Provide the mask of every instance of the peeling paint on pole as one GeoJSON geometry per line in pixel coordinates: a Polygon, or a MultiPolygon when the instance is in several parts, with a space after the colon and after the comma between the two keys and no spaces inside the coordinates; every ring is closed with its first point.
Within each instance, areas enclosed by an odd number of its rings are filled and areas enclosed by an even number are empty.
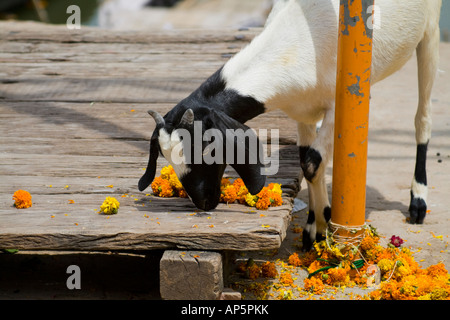
{"type": "Polygon", "coordinates": [[[350,16],[349,1],[347,0],[341,0],[340,3],[342,9],[342,6],[344,11],[343,15],[343,19],[345,28],[342,31],[341,29],[342,35],[349,35],[349,29],[348,31],[349,26],[351,27],[355,27],[356,23],[360,20],[358,16],[350,16]]]}
{"type": "Polygon", "coordinates": [[[356,83],[351,85],[347,87],[347,89],[350,93],[350,94],[362,97],[364,97],[364,93],[362,91],[361,93],[360,83],[360,79],[362,79],[358,76],[355,76],[357,80],[357,82],[356,83]]]}
{"type": "Polygon", "coordinates": [[[373,0],[341,0],[340,5],[336,95],[334,158],[333,165],[332,212],[331,221],[336,224],[348,226],[363,226],[365,219],[365,210],[367,158],[367,152],[369,113],[370,83],[372,55],[372,41],[373,31],[368,22],[372,21],[373,0]]]}
{"type": "Polygon", "coordinates": [[[362,0],[362,12],[361,10],[362,21],[364,21],[364,24],[366,32],[366,36],[371,39],[373,38],[373,16],[374,4],[374,0],[362,0]],[[371,23],[369,26],[369,21],[371,21],[371,23]]]}

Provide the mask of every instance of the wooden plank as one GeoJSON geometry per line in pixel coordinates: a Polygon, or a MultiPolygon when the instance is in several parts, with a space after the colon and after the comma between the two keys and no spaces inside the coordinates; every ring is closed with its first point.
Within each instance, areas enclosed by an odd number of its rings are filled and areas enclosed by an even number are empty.
{"type": "Polygon", "coordinates": [[[29,42],[72,43],[94,43],[98,44],[109,43],[136,43],[140,44],[157,43],[174,43],[178,44],[187,43],[247,43],[257,35],[261,30],[261,28],[247,28],[238,30],[234,29],[223,29],[205,30],[199,29],[163,31],[165,30],[149,31],[113,31],[109,30],[83,26],[83,28],[78,30],[69,30],[63,25],[60,26],[48,25],[32,22],[8,22],[0,21],[0,39],[7,41],[14,42],[18,41],[29,42]]]}
{"type": "MultiPolygon", "coordinates": [[[[132,103],[128,104],[112,103],[69,103],[53,102],[0,102],[0,123],[8,123],[9,126],[0,126],[0,135],[6,139],[23,139],[20,144],[11,143],[12,148],[19,150],[23,148],[34,147],[36,143],[48,150],[50,143],[58,147],[53,151],[59,154],[64,152],[85,154],[86,150],[92,150],[83,146],[85,140],[103,153],[108,152],[112,155],[124,152],[118,145],[132,145],[134,150],[149,151],[146,143],[154,129],[154,122],[147,113],[148,108],[163,114],[175,105],[170,103],[132,103]],[[103,139],[102,143],[96,146],[94,139],[103,139]],[[118,144],[115,148],[109,142],[118,144]],[[55,138],[55,131],[60,132],[55,138]],[[44,140],[37,141],[37,137],[44,140]],[[22,129],[27,126],[27,130],[22,129]],[[106,146],[102,147],[105,142],[106,146]]],[[[247,122],[248,126],[256,129],[258,134],[258,128],[267,129],[269,134],[275,129],[279,130],[280,144],[295,144],[297,134],[296,123],[280,111],[272,111],[259,116],[247,122]]],[[[4,148],[9,144],[1,144],[0,150],[4,148]]]]}
{"type": "MultiPolygon", "coordinates": [[[[0,83],[0,226],[0,248],[12,248],[38,250],[142,250],[161,248],[175,248],[209,250],[252,250],[278,248],[283,239],[289,222],[293,199],[298,190],[298,151],[295,145],[296,127],[294,122],[278,111],[262,115],[248,122],[253,129],[280,129],[280,172],[267,181],[283,183],[283,206],[262,211],[239,204],[221,204],[212,213],[199,213],[188,199],[162,199],[150,195],[150,189],[142,193],[137,190],[137,183],[147,163],[149,138],[154,128],[154,122],[145,111],[152,109],[164,114],[193,90],[228,58],[221,53],[222,49],[236,51],[252,37],[252,31],[243,31],[243,38],[240,31],[153,33],[108,32],[89,28],[73,33],[64,28],[35,24],[25,32],[22,24],[0,22],[0,83]],[[13,207],[12,194],[19,189],[29,190],[33,196],[33,207],[20,210],[13,207]],[[97,211],[106,196],[115,196],[121,203],[119,214],[112,216],[99,215],[97,211]],[[153,48],[153,53],[145,54],[146,47],[153,48]],[[120,48],[107,54],[116,44],[120,48]],[[206,47],[205,53],[194,51],[206,47]]],[[[236,172],[229,166],[224,175],[237,178],[236,172]]],[[[161,158],[158,162],[158,171],[168,162],[161,158]]]]}
{"type": "Polygon", "coordinates": [[[242,250],[271,249],[279,247],[284,236],[284,231],[280,235],[280,230],[285,230],[289,221],[289,211],[292,204],[288,203],[280,207],[272,208],[262,213],[239,204],[220,204],[216,210],[208,214],[195,212],[195,208],[188,199],[168,199],[146,196],[135,198],[121,198],[120,194],[73,194],[69,195],[40,195],[32,208],[19,210],[12,208],[0,209],[0,219],[2,223],[0,235],[0,248],[70,250],[122,250],[126,249],[141,250],[170,247],[213,250],[242,250]],[[106,216],[95,213],[105,196],[116,196],[122,204],[119,214],[112,216],[106,216]],[[74,204],[69,204],[67,200],[74,200],[74,204]],[[245,249],[241,246],[245,242],[245,249]]]}
{"type": "MultiPolygon", "coordinates": [[[[62,62],[67,61],[73,61],[82,57],[93,59],[104,57],[115,60],[115,56],[120,57],[121,54],[128,54],[132,57],[136,55],[142,56],[163,54],[176,55],[196,55],[200,57],[204,54],[213,54],[222,55],[238,53],[248,42],[237,41],[230,43],[219,42],[201,43],[148,43],[144,44],[140,43],[104,43],[100,46],[95,43],[64,43],[42,42],[30,42],[22,41],[6,42],[2,41],[2,51],[0,54],[1,59],[8,56],[15,59],[15,61],[24,61],[28,60],[33,56],[50,61],[62,62]],[[8,54],[16,54],[13,58],[8,54]]],[[[123,61],[135,59],[123,57],[123,61]]]]}

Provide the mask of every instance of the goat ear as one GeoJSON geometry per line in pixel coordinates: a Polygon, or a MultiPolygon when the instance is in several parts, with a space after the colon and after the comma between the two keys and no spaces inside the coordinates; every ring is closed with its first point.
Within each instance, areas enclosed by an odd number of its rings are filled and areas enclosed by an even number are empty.
{"type": "Polygon", "coordinates": [[[155,129],[150,142],[149,158],[148,163],[146,170],[144,174],[140,179],[138,185],[139,190],[142,191],[146,189],[152,182],[155,176],[157,163],[157,159],[159,155],[159,145],[158,138],[157,129],[155,129]]]}
{"type": "Polygon", "coordinates": [[[266,176],[262,174],[265,168],[263,154],[263,146],[255,132],[247,126],[222,113],[217,113],[218,119],[213,122],[222,133],[225,138],[224,144],[227,163],[232,166],[242,179],[251,194],[258,194],[264,186],[266,181],[266,176]],[[230,152],[232,147],[234,151],[231,157],[230,152]]]}
{"type": "Polygon", "coordinates": [[[230,166],[232,166],[236,171],[242,179],[249,192],[254,195],[260,192],[264,186],[266,181],[266,176],[261,174],[261,171],[264,166],[262,166],[251,164],[234,164],[230,166]]]}

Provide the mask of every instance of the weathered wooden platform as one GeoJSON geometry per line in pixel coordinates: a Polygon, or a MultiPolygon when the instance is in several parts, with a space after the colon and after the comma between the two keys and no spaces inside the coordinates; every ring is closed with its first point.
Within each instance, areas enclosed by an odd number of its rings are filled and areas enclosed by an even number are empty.
{"type": "MultiPolygon", "coordinates": [[[[295,146],[296,128],[295,123],[280,112],[267,113],[247,123],[251,128],[280,129],[280,172],[269,180],[283,183],[283,206],[263,211],[237,204],[222,204],[212,213],[198,213],[188,199],[152,197],[150,188],[145,194],[138,191],[137,183],[147,163],[149,139],[155,124],[145,111],[152,109],[165,113],[249,42],[260,30],[182,31],[162,33],[138,32],[115,32],[84,27],[80,30],[69,30],[64,26],[50,26],[34,23],[0,22],[0,247],[30,250],[140,250],[175,248],[209,250],[248,250],[271,249],[279,247],[285,235],[298,185],[299,161],[295,146]],[[29,191],[33,197],[33,207],[20,210],[13,207],[12,194],[20,188],[29,191]],[[96,213],[106,196],[115,196],[121,203],[119,214],[110,217],[96,213]]],[[[236,173],[230,168],[225,174],[236,178],[236,173]]],[[[159,167],[168,164],[160,157],[159,167]]]]}

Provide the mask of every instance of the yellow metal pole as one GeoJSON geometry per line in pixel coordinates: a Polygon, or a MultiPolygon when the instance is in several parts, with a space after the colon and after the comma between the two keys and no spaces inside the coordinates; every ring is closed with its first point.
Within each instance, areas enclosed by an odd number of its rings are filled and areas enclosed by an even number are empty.
{"type": "MultiPolygon", "coordinates": [[[[333,168],[332,209],[331,224],[354,228],[363,227],[365,220],[367,155],[369,114],[370,80],[372,56],[372,11],[366,12],[373,8],[374,0],[340,0],[340,6],[337,69],[334,149],[333,168]]],[[[348,231],[340,231],[340,235],[351,236],[348,231]]]]}

